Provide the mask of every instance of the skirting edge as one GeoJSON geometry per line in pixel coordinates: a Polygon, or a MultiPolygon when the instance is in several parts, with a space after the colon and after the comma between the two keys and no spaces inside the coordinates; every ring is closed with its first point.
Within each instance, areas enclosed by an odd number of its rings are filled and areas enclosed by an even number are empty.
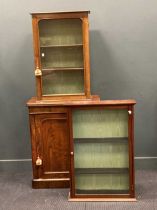
{"type": "Polygon", "coordinates": [[[70,194],[69,192],[68,201],[73,202],[84,202],[82,201],[91,202],[135,202],[138,200],[135,198],[72,198],[71,199],[70,194]]]}

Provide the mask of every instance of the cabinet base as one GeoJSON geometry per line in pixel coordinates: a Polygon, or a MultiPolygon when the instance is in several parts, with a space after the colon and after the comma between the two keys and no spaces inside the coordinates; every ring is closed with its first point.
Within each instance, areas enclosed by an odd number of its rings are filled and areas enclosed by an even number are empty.
{"type": "Polygon", "coordinates": [[[46,180],[42,179],[44,180],[38,179],[40,180],[32,180],[32,188],[35,189],[40,189],[55,188],[69,188],[70,186],[70,181],[68,180],[56,180],[58,181],[52,180],[46,180]]]}
{"type": "Polygon", "coordinates": [[[73,202],[84,202],[82,201],[91,202],[133,202],[137,201],[136,198],[86,198],[88,197],[84,198],[71,198],[70,196],[70,192],[69,194],[68,201],[73,202]]]}

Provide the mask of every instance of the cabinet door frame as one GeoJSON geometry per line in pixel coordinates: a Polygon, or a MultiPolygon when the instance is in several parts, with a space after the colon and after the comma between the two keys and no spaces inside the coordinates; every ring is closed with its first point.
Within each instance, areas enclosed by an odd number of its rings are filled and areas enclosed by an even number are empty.
{"type": "MultiPolygon", "coordinates": [[[[70,172],[69,169],[70,165],[69,146],[70,142],[69,141],[69,128],[68,113],[57,113],[53,112],[55,113],[39,113],[34,115],[30,115],[32,131],[32,151],[33,171],[33,175],[34,180],[40,180],[38,179],[44,180],[65,181],[69,181],[70,172]],[[62,140],[66,145],[65,151],[66,155],[66,160],[65,158],[64,163],[66,170],[61,171],[59,170],[50,171],[46,173],[45,168],[44,169],[46,159],[44,159],[45,154],[44,149],[44,145],[45,139],[43,139],[42,128],[42,123],[47,120],[51,120],[52,122],[49,123],[53,123],[55,119],[54,124],[58,121],[59,124],[61,122],[65,124],[61,125],[61,130],[63,130],[62,126],[64,126],[64,134],[66,134],[65,141],[62,140]],[[42,165],[36,165],[36,163],[37,157],[41,158],[42,162],[42,165]]],[[[57,133],[56,128],[55,131],[57,133]]]]}
{"type": "Polygon", "coordinates": [[[70,189],[70,198],[71,200],[76,199],[80,200],[87,199],[91,199],[109,198],[114,199],[118,201],[118,199],[128,200],[135,199],[135,187],[134,168],[134,110],[133,105],[123,105],[107,106],[97,105],[99,106],[95,106],[77,107],[71,108],[70,113],[70,118],[69,116],[70,122],[70,154],[71,158],[70,159],[71,177],[70,184],[71,188],[70,189]],[[74,109],[80,110],[81,109],[83,110],[88,109],[86,110],[93,109],[114,109],[116,110],[121,109],[125,110],[124,109],[128,111],[128,140],[129,166],[129,194],[114,194],[88,195],[79,195],[75,193],[75,180],[74,161],[74,151],[73,134],[72,115],[72,113],[74,109]]]}
{"type": "Polygon", "coordinates": [[[90,87],[90,68],[89,47],[89,26],[88,17],[89,11],[81,11],[79,12],[73,12],[53,13],[32,13],[32,19],[33,33],[34,53],[34,57],[35,71],[37,70],[41,71],[41,73],[39,74],[35,74],[36,78],[36,92],[37,98],[38,100],[51,99],[80,99],[91,98],[90,87]],[[84,71],[84,93],[80,94],[56,94],[48,96],[44,96],[42,92],[42,77],[40,54],[39,34],[39,30],[38,23],[40,20],[57,19],[69,19],[80,19],[82,22],[82,29],[83,33],[82,35],[83,39],[83,43],[84,71]]]}

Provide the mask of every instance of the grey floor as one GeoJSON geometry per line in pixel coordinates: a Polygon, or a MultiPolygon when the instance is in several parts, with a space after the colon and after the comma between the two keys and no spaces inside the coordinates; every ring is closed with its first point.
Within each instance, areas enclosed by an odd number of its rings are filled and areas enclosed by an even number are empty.
{"type": "Polygon", "coordinates": [[[137,202],[68,202],[67,198],[69,190],[67,189],[49,189],[33,190],[31,187],[31,173],[25,172],[27,173],[18,173],[14,174],[0,173],[0,210],[63,210],[90,210],[94,209],[103,210],[107,209],[108,210],[112,209],[113,210],[157,210],[157,171],[138,170],[136,173],[136,196],[138,200],[137,202]]]}

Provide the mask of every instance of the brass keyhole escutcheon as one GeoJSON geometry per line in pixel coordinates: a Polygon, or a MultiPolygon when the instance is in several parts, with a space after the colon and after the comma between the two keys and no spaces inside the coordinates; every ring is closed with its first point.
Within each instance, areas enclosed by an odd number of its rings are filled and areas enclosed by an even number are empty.
{"type": "Polygon", "coordinates": [[[39,68],[38,66],[35,71],[35,76],[41,76],[42,74],[42,72],[39,68]]]}
{"type": "Polygon", "coordinates": [[[42,160],[38,155],[36,162],[37,167],[38,166],[42,165],[42,160]]]}

